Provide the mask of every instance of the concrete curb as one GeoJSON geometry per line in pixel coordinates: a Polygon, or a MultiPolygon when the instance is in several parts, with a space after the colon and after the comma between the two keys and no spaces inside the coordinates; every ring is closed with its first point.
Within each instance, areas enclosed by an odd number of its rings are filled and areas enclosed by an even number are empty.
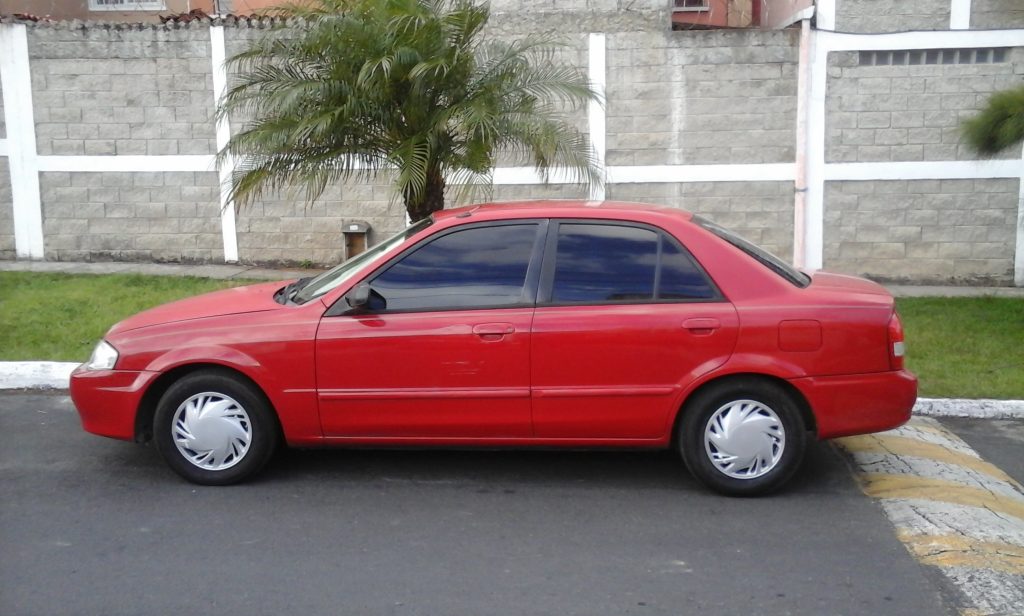
{"type": "Polygon", "coordinates": [[[0,361],[0,390],[9,389],[67,389],[71,372],[80,364],[76,362],[26,361],[20,362],[0,361]]]}
{"type": "Polygon", "coordinates": [[[919,398],[913,411],[915,415],[938,417],[956,417],[990,419],[1024,419],[1024,400],[965,399],[941,399],[919,398]]]}
{"type": "MultiPolygon", "coordinates": [[[[1024,419],[1024,400],[965,399],[919,398],[913,411],[914,415],[937,417],[958,417],[984,419],[1024,419]]],[[[75,362],[4,362],[0,361],[0,390],[25,389],[67,389],[70,375],[79,364],[75,362]]]]}

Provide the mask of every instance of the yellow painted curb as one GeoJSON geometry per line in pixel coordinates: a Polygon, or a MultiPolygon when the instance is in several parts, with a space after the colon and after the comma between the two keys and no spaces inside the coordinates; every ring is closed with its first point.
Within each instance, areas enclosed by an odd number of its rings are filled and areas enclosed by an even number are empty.
{"type": "Polygon", "coordinates": [[[896,475],[873,473],[865,473],[859,475],[863,491],[870,496],[881,499],[923,499],[983,508],[1015,517],[1024,520],[1024,498],[1015,498],[999,495],[983,489],[970,487],[944,480],[931,479],[910,475],[896,475]]]}
{"type": "MultiPolygon", "coordinates": [[[[884,434],[875,434],[837,439],[842,447],[854,453],[875,453],[926,458],[971,469],[1020,488],[1019,484],[1002,470],[981,458],[965,454],[936,444],[907,437],[884,434]]],[[[934,433],[942,433],[937,429],[934,433]]]]}
{"type": "Polygon", "coordinates": [[[1005,543],[974,540],[962,535],[932,535],[912,534],[901,530],[899,537],[922,563],[942,567],[962,567],[992,569],[1016,575],[1024,575],[1024,547],[1005,543]]]}

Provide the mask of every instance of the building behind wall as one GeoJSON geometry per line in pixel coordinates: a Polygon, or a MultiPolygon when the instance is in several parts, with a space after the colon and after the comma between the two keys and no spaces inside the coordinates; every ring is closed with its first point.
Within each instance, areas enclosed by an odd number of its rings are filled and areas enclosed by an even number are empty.
{"type": "MultiPolygon", "coordinates": [[[[965,21],[961,1],[933,0],[883,4],[866,0],[840,0],[817,8],[817,46],[840,46],[806,65],[808,82],[824,84],[820,99],[798,101],[800,28],[734,27],[678,30],[676,4],[659,0],[494,0],[489,36],[509,38],[544,31],[560,32],[566,43],[561,58],[589,71],[591,58],[604,58],[607,101],[604,109],[608,199],[651,201],[684,208],[712,217],[787,258],[793,255],[798,110],[825,118],[819,133],[809,121],[806,161],[811,168],[808,216],[818,216],[822,233],[819,254],[800,255],[829,269],[897,280],[1014,284],[1014,265],[1020,267],[1021,150],[979,164],[959,141],[958,125],[995,91],[1020,84],[1024,71],[1024,5],[1014,0],[973,0],[965,21]],[[885,33],[906,31],[919,33],[896,40],[885,33]]],[[[284,195],[247,206],[235,215],[234,247],[224,241],[218,173],[211,159],[218,146],[214,114],[214,55],[222,32],[224,53],[231,56],[270,28],[268,20],[220,18],[135,26],[93,22],[3,20],[4,33],[23,27],[30,74],[33,143],[15,146],[32,151],[40,197],[37,206],[13,194],[7,154],[15,148],[3,125],[24,116],[0,113],[0,258],[41,257],[54,260],[107,259],[329,263],[343,256],[342,227],[353,219],[370,223],[372,241],[403,227],[404,213],[386,181],[334,187],[314,206],[284,195]],[[41,214],[42,250],[28,256],[16,241],[14,219],[34,206],[41,214]]],[[[577,185],[495,185],[494,198],[586,197],[577,185]]],[[[760,5],[755,26],[806,7],[797,0],[771,0],[760,5]]],[[[589,131],[586,109],[571,119],[589,131]]],[[[5,59],[0,70],[11,71],[12,59],[5,59]]],[[[231,118],[234,131],[243,119],[231,118]]]]}

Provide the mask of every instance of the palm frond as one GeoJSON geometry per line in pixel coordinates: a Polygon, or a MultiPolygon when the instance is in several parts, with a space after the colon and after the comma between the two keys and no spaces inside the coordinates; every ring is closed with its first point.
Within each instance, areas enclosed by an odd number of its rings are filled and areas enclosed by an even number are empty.
{"type": "Polygon", "coordinates": [[[308,200],[317,200],[332,183],[375,177],[394,167],[393,184],[410,212],[443,206],[443,187],[450,184],[461,197],[475,191],[489,191],[494,163],[501,151],[545,174],[553,166],[565,166],[579,183],[601,182],[590,145],[564,114],[598,98],[580,71],[557,63],[558,40],[548,37],[530,37],[511,42],[485,41],[482,32],[489,16],[488,6],[468,0],[299,0],[276,13],[289,16],[294,27],[273,29],[246,49],[228,62],[236,76],[222,102],[221,117],[251,118],[219,154],[221,164],[236,163],[230,194],[241,204],[286,189],[299,189],[308,200]]]}
{"type": "Polygon", "coordinates": [[[1024,86],[997,93],[990,97],[986,106],[975,116],[963,122],[961,132],[967,144],[978,153],[985,155],[994,155],[1024,141],[1024,86]]]}

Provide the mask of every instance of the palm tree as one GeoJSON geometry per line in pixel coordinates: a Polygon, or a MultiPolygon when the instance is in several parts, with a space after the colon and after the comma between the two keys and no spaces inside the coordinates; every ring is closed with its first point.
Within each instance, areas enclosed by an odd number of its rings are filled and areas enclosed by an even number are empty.
{"type": "MultiPolygon", "coordinates": [[[[332,183],[390,173],[413,222],[443,208],[448,184],[489,189],[496,156],[500,153],[514,164],[531,164],[546,180],[549,167],[566,167],[574,181],[587,185],[602,182],[588,139],[568,122],[564,113],[598,97],[579,70],[556,63],[552,38],[533,37],[510,42],[484,41],[483,31],[490,9],[467,0],[314,0],[284,8],[293,29],[273,31],[228,61],[240,75],[225,96],[220,114],[248,116],[252,121],[231,139],[219,156],[237,161],[231,194],[240,205],[286,187],[301,187],[311,203],[332,183]]],[[[469,196],[471,189],[456,196],[469,196]]]]}
{"type": "Polygon", "coordinates": [[[988,100],[986,107],[973,117],[965,121],[962,126],[962,133],[968,145],[977,152],[987,155],[994,155],[1024,141],[1024,86],[996,93],[988,100]]]}

